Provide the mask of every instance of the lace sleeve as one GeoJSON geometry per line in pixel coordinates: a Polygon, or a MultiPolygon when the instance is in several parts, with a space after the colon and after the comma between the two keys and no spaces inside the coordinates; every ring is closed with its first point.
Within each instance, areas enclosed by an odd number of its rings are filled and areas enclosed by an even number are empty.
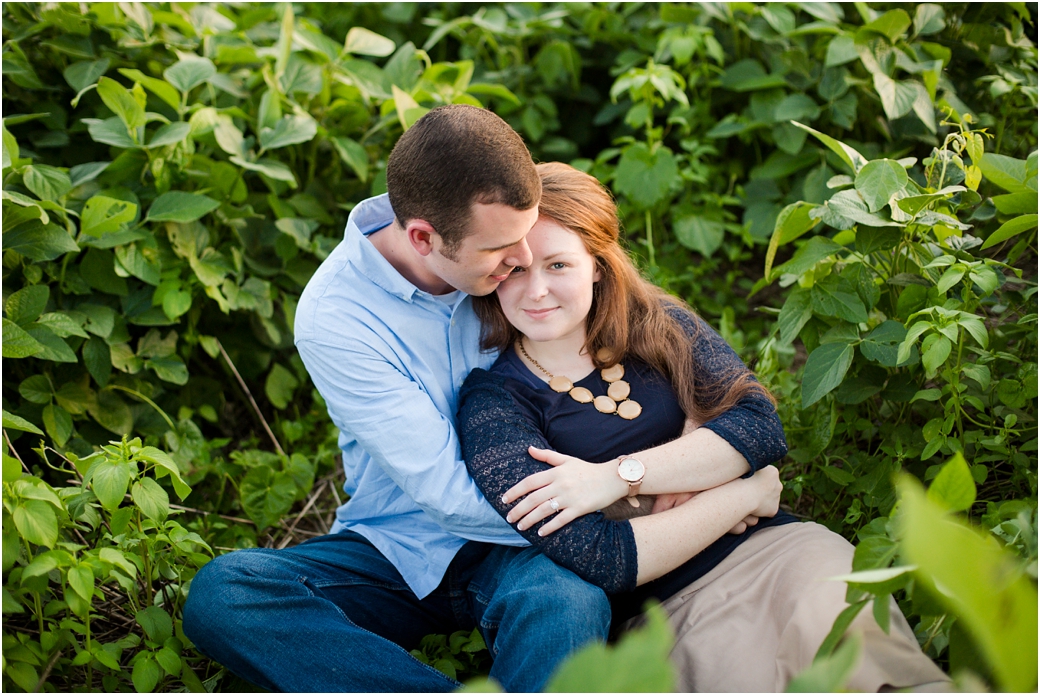
{"type": "MultiPolygon", "coordinates": [[[[743,455],[753,469],[747,475],[782,459],[788,450],[782,424],[772,403],[764,396],[750,395],[740,400],[733,408],[702,425],[716,433],[743,455]]],[[[685,311],[673,310],[673,315],[693,338],[693,351],[698,381],[712,382],[727,374],[751,373],[736,353],[715,330],[703,320],[685,311]]]]}
{"type": "MultiPolygon", "coordinates": [[[[528,447],[550,448],[545,437],[505,387],[503,378],[477,368],[468,377],[460,394],[460,406],[457,425],[463,456],[472,477],[491,505],[504,517],[513,506],[502,503],[501,498],[506,491],[529,475],[548,469],[548,465],[533,459],[528,453],[528,447]]],[[[544,538],[536,535],[545,520],[519,533],[551,559],[610,594],[634,590],[636,585],[637,569],[637,551],[631,524],[627,521],[608,521],[600,511],[576,519],[561,529],[544,538]]]]}

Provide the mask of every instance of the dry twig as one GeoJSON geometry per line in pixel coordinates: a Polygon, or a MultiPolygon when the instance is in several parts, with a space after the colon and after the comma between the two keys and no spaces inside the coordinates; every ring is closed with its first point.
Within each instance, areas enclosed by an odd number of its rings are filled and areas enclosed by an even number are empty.
{"type": "Polygon", "coordinates": [[[279,454],[285,456],[286,454],[262,413],[258,405],[246,383],[234,365],[225,349],[217,338],[217,344],[221,354],[233,373],[242,389],[245,393],[256,414],[260,420],[266,432],[270,438],[279,454]]]}

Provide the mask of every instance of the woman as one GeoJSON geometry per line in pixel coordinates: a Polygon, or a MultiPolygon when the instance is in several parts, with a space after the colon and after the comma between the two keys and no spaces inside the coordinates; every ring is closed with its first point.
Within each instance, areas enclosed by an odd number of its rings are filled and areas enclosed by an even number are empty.
{"type": "MultiPolygon", "coordinates": [[[[474,300],[484,326],[483,348],[503,351],[490,372],[474,370],[460,393],[459,434],[471,474],[491,503],[545,554],[613,595],[616,624],[637,613],[647,598],[661,599],[678,634],[673,655],[684,691],[782,691],[790,678],[807,666],[844,604],[844,584],[818,580],[850,571],[852,548],[843,538],[815,524],[804,524],[777,510],[780,486],[774,463],[786,453],[783,432],[769,396],[725,342],[686,307],[642,279],[619,244],[615,204],[595,179],[564,164],[539,164],[543,187],[539,221],[527,238],[535,259],[529,269],[518,268],[494,295],[474,300]],[[639,516],[649,505],[637,492],[656,495],[652,515],[639,516]]],[[[850,688],[876,691],[884,687],[948,687],[948,679],[920,650],[908,626],[896,608],[889,637],[866,614],[853,625],[865,633],[865,653],[850,688]]]]}

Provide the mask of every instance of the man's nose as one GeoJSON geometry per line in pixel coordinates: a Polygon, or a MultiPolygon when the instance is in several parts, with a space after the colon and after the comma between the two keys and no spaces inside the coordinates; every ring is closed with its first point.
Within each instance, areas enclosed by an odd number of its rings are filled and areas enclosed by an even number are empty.
{"type": "Polygon", "coordinates": [[[508,265],[515,266],[526,267],[530,266],[533,260],[533,255],[525,238],[510,249],[510,253],[503,262],[508,265]]]}

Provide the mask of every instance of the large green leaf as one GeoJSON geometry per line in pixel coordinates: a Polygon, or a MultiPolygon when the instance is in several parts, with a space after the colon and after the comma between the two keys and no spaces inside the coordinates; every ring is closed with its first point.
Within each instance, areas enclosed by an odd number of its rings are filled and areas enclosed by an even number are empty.
{"type": "Polygon", "coordinates": [[[93,491],[104,508],[114,511],[121,503],[129,485],[131,474],[129,465],[126,461],[102,457],[91,467],[90,478],[93,491]]]}
{"type": "Polygon", "coordinates": [[[646,624],[623,635],[616,645],[594,644],[587,646],[562,663],[549,679],[545,692],[554,693],[585,692],[672,692],[675,687],[675,670],[668,658],[674,644],[674,637],[666,615],[659,605],[652,604],[646,612],[646,624]]]}
{"type": "Polygon", "coordinates": [[[332,137],[331,141],[340,157],[354,172],[361,181],[366,182],[368,178],[368,172],[369,162],[368,155],[364,147],[352,139],[344,137],[332,137]]]}
{"type": "Polygon", "coordinates": [[[102,390],[97,393],[96,400],[90,404],[88,410],[93,418],[104,428],[116,434],[129,434],[133,428],[133,415],[126,403],[110,390],[102,390]]]}
{"type": "Polygon", "coordinates": [[[1015,555],[1000,547],[990,535],[986,536],[949,516],[945,509],[928,499],[915,479],[903,473],[897,485],[901,500],[897,521],[900,529],[901,551],[906,559],[918,567],[914,574],[921,585],[915,592],[927,587],[931,595],[965,625],[991,668],[1001,691],[1016,692],[1036,691],[1037,683],[1037,654],[1038,642],[1037,617],[1038,603],[1036,585],[1019,570],[1020,564],[1015,555]]]}
{"type": "Polygon", "coordinates": [[[348,30],[344,45],[344,52],[351,54],[379,57],[389,56],[394,52],[396,45],[392,40],[365,28],[360,26],[356,26],[348,30]]]}
{"type": "Polygon", "coordinates": [[[877,212],[886,206],[893,195],[904,188],[909,180],[906,170],[897,162],[889,159],[881,159],[869,162],[860,170],[855,179],[855,187],[865,201],[870,212],[877,212]]]}
{"type": "Polygon", "coordinates": [[[159,196],[152,204],[148,212],[148,219],[152,221],[161,221],[187,223],[198,219],[218,208],[220,202],[201,194],[178,191],[170,191],[159,196]]]}
{"type": "Polygon", "coordinates": [[[785,345],[792,343],[804,326],[812,317],[812,303],[811,292],[803,288],[796,288],[787,298],[781,310],[777,320],[780,334],[780,342],[785,345]]]}
{"type": "Polygon", "coordinates": [[[134,502],[148,518],[161,523],[169,514],[169,497],[166,491],[153,478],[142,477],[131,486],[131,495],[134,502]]]}
{"type": "Polygon", "coordinates": [[[45,406],[42,413],[42,417],[47,434],[53,439],[58,446],[64,446],[73,431],[73,422],[70,414],[63,408],[54,404],[45,406]]]}
{"type": "Polygon", "coordinates": [[[810,217],[809,212],[816,207],[808,202],[796,202],[785,207],[778,216],[774,228],[767,250],[764,275],[769,278],[778,247],[788,243],[800,237],[813,228],[820,221],[810,217]]]}
{"type": "Polygon", "coordinates": [[[147,89],[152,92],[170,106],[177,110],[180,106],[180,97],[176,89],[168,83],[163,80],[148,76],[139,70],[135,69],[120,68],[119,72],[123,75],[140,84],[147,89]]]}
{"type": "Polygon", "coordinates": [[[82,210],[80,231],[84,234],[97,237],[120,230],[124,225],[133,221],[137,213],[137,204],[101,195],[95,195],[88,199],[82,210]]]}
{"type": "Polygon", "coordinates": [[[127,89],[114,80],[102,76],[98,81],[97,92],[105,104],[122,122],[127,129],[134,130],[145,124],[146,120],[144,109],[127,89]]]}
{"type": "Polygon", "coordinates": [[[298,379],[287,369],[276,362],[268,374],[265,384],[265,392],[270,403],[280,410],[286,408],[290,402],[294,391],[299,385],[298,379]]]}
{"type": "Polygon", "coordinates": [[[820,261],[829,257],[842,250],[843,246],[826,237],[817,236],[810,239],[802,245],[789,261],[773,269],[771,279],[778,277],[783,274],[801,275],[813,267],[820,261]]]}
{"type": "Polygon", "coordinates": [[[57,201],[70,191],[72,186],[68,173],[55,167],[41,164],[27,166],[23,173],[23,181],[26,187],[42,200],[57,201]]]}
{"type": "Polygon", "coordinates": [[[839,386],[852,363],[854,349],[851,344],[837,342],[820,345],[809,355],[803,371],[801,408],[806,408],[839,386]]]}
{"type": "Polygon", "coordinates": [[[7,412],[6,410],[2,410],[2,424],[3,428],[17,430],[42,435],[43,431],[25,419],[7,412]]]}
{"type": "Polygon", "coordinates": [[[883,35],[888,39],[890,43],[894,43],[899,40],[911,25],[911,20],[907,12],[901,9],[891,10],[874,20],[864,25],[863,29],[883,35]]]}
{"type": "Polygon", "coordinates": [[[819,140],[836,154],[850,169],[854,174],[858,173],[861,168],[866,165],[868,160],[861,154],[853,148],[840,141],[793,120],[792,124],[808,132],[819,140]]]}
{"type": "Polygon", "coordinates": [[[276,160],[268,158],[264,158],[254,162],[250,162],[238,156],[233,156],[228,159],[233,163],[245,169],[259,173],[274,180],[288,182],[292,188],[296,188],[297,184],[295,176],[290,168],[285,164],[276,160]]]}
{"type": "Polygon", "coordinates": [[[917,95],[917,91],[913,83],[909,81],[895,81],[883,73],[878,72],[873,74],[873,80],[875,88],[880,98],[887,118],[891,120],[897,119],[908,114],[913,108],[917,95]]]}
{"type": "Polygon", "coordinates": [[[867,321],[867,312],[863,302],[856,292],[856,288],[843,278],[832,273],[822,280],[815,283],[811,290],[813,310],[820,315],[840,318],[853,323],[859,323],[867,321]]]}
{"type": "Polygon", "coordinates": [[[262,130],[259,138],[261,147],[266,150],[271,150],[294,144],[308,142],[313,139],[317,132],[317,122],[308,115],[293,115],[284,117],[275,124],[274,128],[262,130]]]}
{"type": "Polygon", "coordinates": [[[117,116],[102,120],[85,118],[81,121],[87,125],[89,134],[94,141],[122,148],[133,148],[138,146],[128,133],[124,124],[117,116]]]}
{"type": "Polygon", "coordinates": [[[1030,215],[1023,215],[1010,220],[1002,225],[987,238],[981,249],[985,250],[1038,225],[1038,214],[1032,214],[1030,215]]]}
{"type": "Polygon", "coordinates": [[[968,511],[976,500],[976,485],[968,466],[962,455],[958,453],[944,464],[928,489],[927,497],[930,501],[951,511],[968,511]]]}
{"type": "Polygon", "coordinates": [[[187,138],[191,130],[190,123],[182,121],[176,121],[165,125],[159,128],[153,135],[146,146],[148,149],[175,144],[181,142],[187,138]]]}
{"type": "Polygon", "coordinates": [[[277,524],[281,517],[289,511],[296,497],[296,485],[291,475],[286,472],[273,470],[266,466],[259,466],[249,471],[242,480],[239,490],[243,508],[248,516],[255,522],[259,530],[277,524]]]}
{"type": "Polygon", "coordinates": [[[58,524],[54,508],[45,501],[31,499],[19,502],[14,508],[12,515],[16,527],[22,538],[31,543],[48,547],[53,547],[57,541],[58,533],[58,524]]]}
{"type": "Polygon", "coordinates": [[[65,229],[52,223],[45,224],[38,219],[23,223],[13,230],[4,232],[2,239],[2,245],[5,250],[13,250],[35,261],[46,261],[53,260],[67,253],[79,251],[79,247],[65,229]]]}
{"type": "Polygon", "coordinates": [[[680,243],[706,257],[711,257],[721,245],[724,237],[725,228],[723,222],[719,219],[694,214],[681,217],[673,222],[673,230],[680,243]]]}
{"type": "Polygon", "coordinates": [[[673,153],[667,148],[662,146],[652,153],[644,143],[636,143],[624,149],[615,174],[615,186],[618,192],[627,197],[641,209],[648,209],[667,196],[673,184],[678,183],[679,177],[678,167],[673,153]]]}
{"type": "Polygon", "coordinates": [[[190,57],[179,61],[164,71],[163,75],[167,81],[182,92],[187,92],[206,81],[215,75],[217,71],[215,66],[208,58],[198,57],[190,57]]]}
{"type": "Polygon", "coordinates": [[[46,307],[51,292],[47,285],[30,285],[11,294],[4,303],[4,310],[10,320],[22,325],[35,321],[43,312],[46,307]]]}
{"type": "Polygon", "coordinates": [[[44,346],[37,341],[27,332],[15,323],[4,317],[2,324],[2,354],[3,358],[18,359],[32,356],[44,350],[44,346]]]}
{"type": "Polygon", "coordinates": [[[1011,193],[1031,193],[1036,195],[1036,191],[1032,190],[1026,185],[1027,173],[1026,161],[1003,155],[987,152],[978,164],[985,178],[1001,188],[1011,193]]]}
{"type": "Polygon", "coordinates": [[[95,83],[109,69],[110,61],[106,58],[99,60],[75,62],[70,65],[63,71],[63,76],[68,84],[78,93],[95,83]]]}

